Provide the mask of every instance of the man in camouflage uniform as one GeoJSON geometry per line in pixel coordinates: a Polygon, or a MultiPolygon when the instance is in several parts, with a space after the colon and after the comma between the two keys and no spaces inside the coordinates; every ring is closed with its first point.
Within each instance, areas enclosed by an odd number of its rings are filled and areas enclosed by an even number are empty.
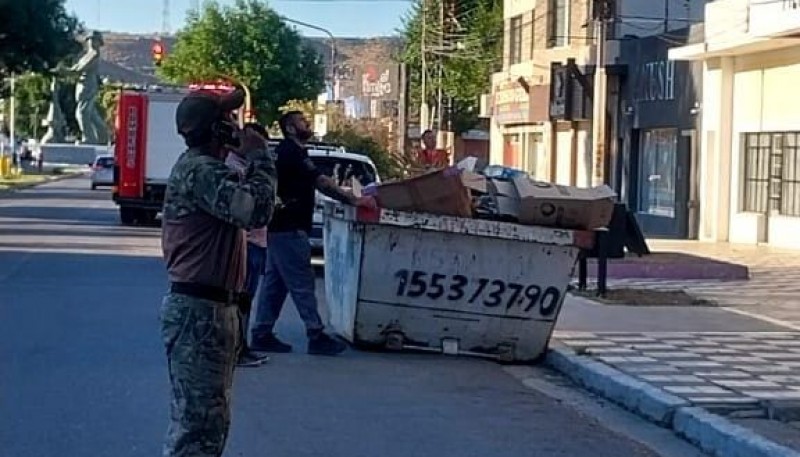
{"type": "Polygon", "coordinates": [[[167,457],[221,457],[229,430],[232,380],[240,332],[237,305],[249,299],[244,291],[246,256],[245,230],[265,226],[270,220],[275,201],[276,171],[265,140],[252,130],[240,131],[230,119],[230,112],[243,106],[244,92],[238,89],[230,94],[195,92],[186,96],[178,106],[176,114],[177,128],[189,148],[176,162],[169,179],[165,198],[162,234],[162,247],[171,285],[162,307],[162,335],[166,349],[172,391],[171,418],[163,454],[167,457]],[[232,149],[249,162],[242,178],[223,162],[232,149]]]}

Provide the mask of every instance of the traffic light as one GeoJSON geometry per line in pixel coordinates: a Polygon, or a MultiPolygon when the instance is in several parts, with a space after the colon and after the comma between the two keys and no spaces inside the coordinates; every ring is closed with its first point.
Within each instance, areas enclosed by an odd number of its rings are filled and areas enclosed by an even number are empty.
{"type": "Polygon", "coordinates": [[[153,61],[155,66],[161,66],[164,56],[164,48],[163,44],[159,41],[154,41],[152,48],[152,55],[153,61]]]}

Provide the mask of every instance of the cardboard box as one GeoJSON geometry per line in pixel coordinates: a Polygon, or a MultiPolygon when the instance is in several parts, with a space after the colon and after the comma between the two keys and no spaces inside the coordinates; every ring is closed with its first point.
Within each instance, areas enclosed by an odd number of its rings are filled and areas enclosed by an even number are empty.
{"type": "Polygon", "coordinates": [[[606,226],[611,221],[616,194],[609,186],[602,186],[591,188],[581,188],[534,181],[524,176],[519,176],[514,179],[514,185],[519,196],[519,222],[528,225],[540,225],[560,228],[590,230],[606,226]]]}
{"type": "Polygon", "coordinates": [[[376,197],[379,207],[401,211],[416,212],[462,217],[472,217],[472,203],[470,193],[471,188],[485,187],[485,183],[477,175],[451,168],[432,172],[404,180],[384,183],[376,187],[376,197]]]}
{"type": "Polygon", "coordinates": [[[496,179],[490,179],[491,193],[496,202],[497,216],[504,220],[517,220],[519,216],[519,197],[513,181],[496,179]]]}

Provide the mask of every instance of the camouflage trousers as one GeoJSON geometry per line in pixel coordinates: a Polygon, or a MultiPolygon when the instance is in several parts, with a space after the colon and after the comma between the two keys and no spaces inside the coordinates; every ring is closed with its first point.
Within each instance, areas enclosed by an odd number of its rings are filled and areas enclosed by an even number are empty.
{"type": "Polygon", "coordinates": [[[230,407],[233,376],[239,340],[239,320],[237,307],[224,305],[179,294],[169,294],[164,298],[161,317],[162,335],[166,349],[171,387],[171,417],[163,453],[163,457],[220,457],[223,453],[230,425],[230,407]]]}

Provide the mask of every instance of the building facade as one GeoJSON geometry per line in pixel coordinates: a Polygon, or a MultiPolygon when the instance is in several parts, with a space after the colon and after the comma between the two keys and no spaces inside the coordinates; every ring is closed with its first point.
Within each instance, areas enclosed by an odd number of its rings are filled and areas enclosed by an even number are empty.
{"type": "Polygon", "coordinates": [[[645,236],[673,238],[693,238],[697,236],[698,213],[697,209],[699,144],[698,137],[700,126],[699,103],[702,96],[702,65],[696,62],[670,61],[668,55],[669,49],[677,44],[687,42],[690,28],[683,28],[664,35],[622,40],[620,44],[620,63],[622,67],[619,90],[619,128],[617,139],[620,153],[615,163],[616,191],[635,213],[645,236]]]}
{"type": "Polygon", "coordinates": [[[699,237],[704,240],[754,244],[761,243],[784,247],[800,248],[800,176],[800,117],[797,113],[800,105],[800,48],[796,45],[800,32],[800,4],[795,1],[717,0],[707,5],[704,39],[698,43],[670,50],[671,59],[696,61],[703,65],[702,130],[700,137],[701,150],[699,191],[700,211],[699,237]]]}
{"type": "Polygon", "coordinates": [[[618,121],[619,93],[620,75],[615,72],[623,37],[651,35],[679,28],[702,17],[704,0],[617,0],[609,3],[614,20],[609,24],[604,63],[608,69],[606,101],[606,129],[604,153],[598,153],[592,145],[593,81],[598,54],[596,45],[593,0],[505,0],[504,5],[504,24],[505,40],[503,70],[493,75],[491,93],[485,97],[483,114],[491,118],[491,140],[490,161],[526,170],[536,178],[568,185],[589,186],[599,178],[608,183],[619,181],[614,165],[621,152],[612,132],[619,131],[618,121]]]}
{"type": "Polygon", "coordinates": [[[525,170],[538,179],[568,184],[588,185],[591,149],[591,125],[588,116],[567,120],[558,114],[551,119],[550,107],[552,95],[564,102],[568,84],[563,79],[566,73],[556,68],[554,64],[566,65],[568,59],[574,59],[575,65],[584,67],[595,59],[591,25],[585,26],[591,15],[591,0],[506,0],[504,4],[505,36],[503,71],[493,74],[492,91],[488,96],[486,114],[491,117],[490,128],[490,161],[525,170]],[[551,83],[554,73],[558,75],[555,87],[551,83]]]}

